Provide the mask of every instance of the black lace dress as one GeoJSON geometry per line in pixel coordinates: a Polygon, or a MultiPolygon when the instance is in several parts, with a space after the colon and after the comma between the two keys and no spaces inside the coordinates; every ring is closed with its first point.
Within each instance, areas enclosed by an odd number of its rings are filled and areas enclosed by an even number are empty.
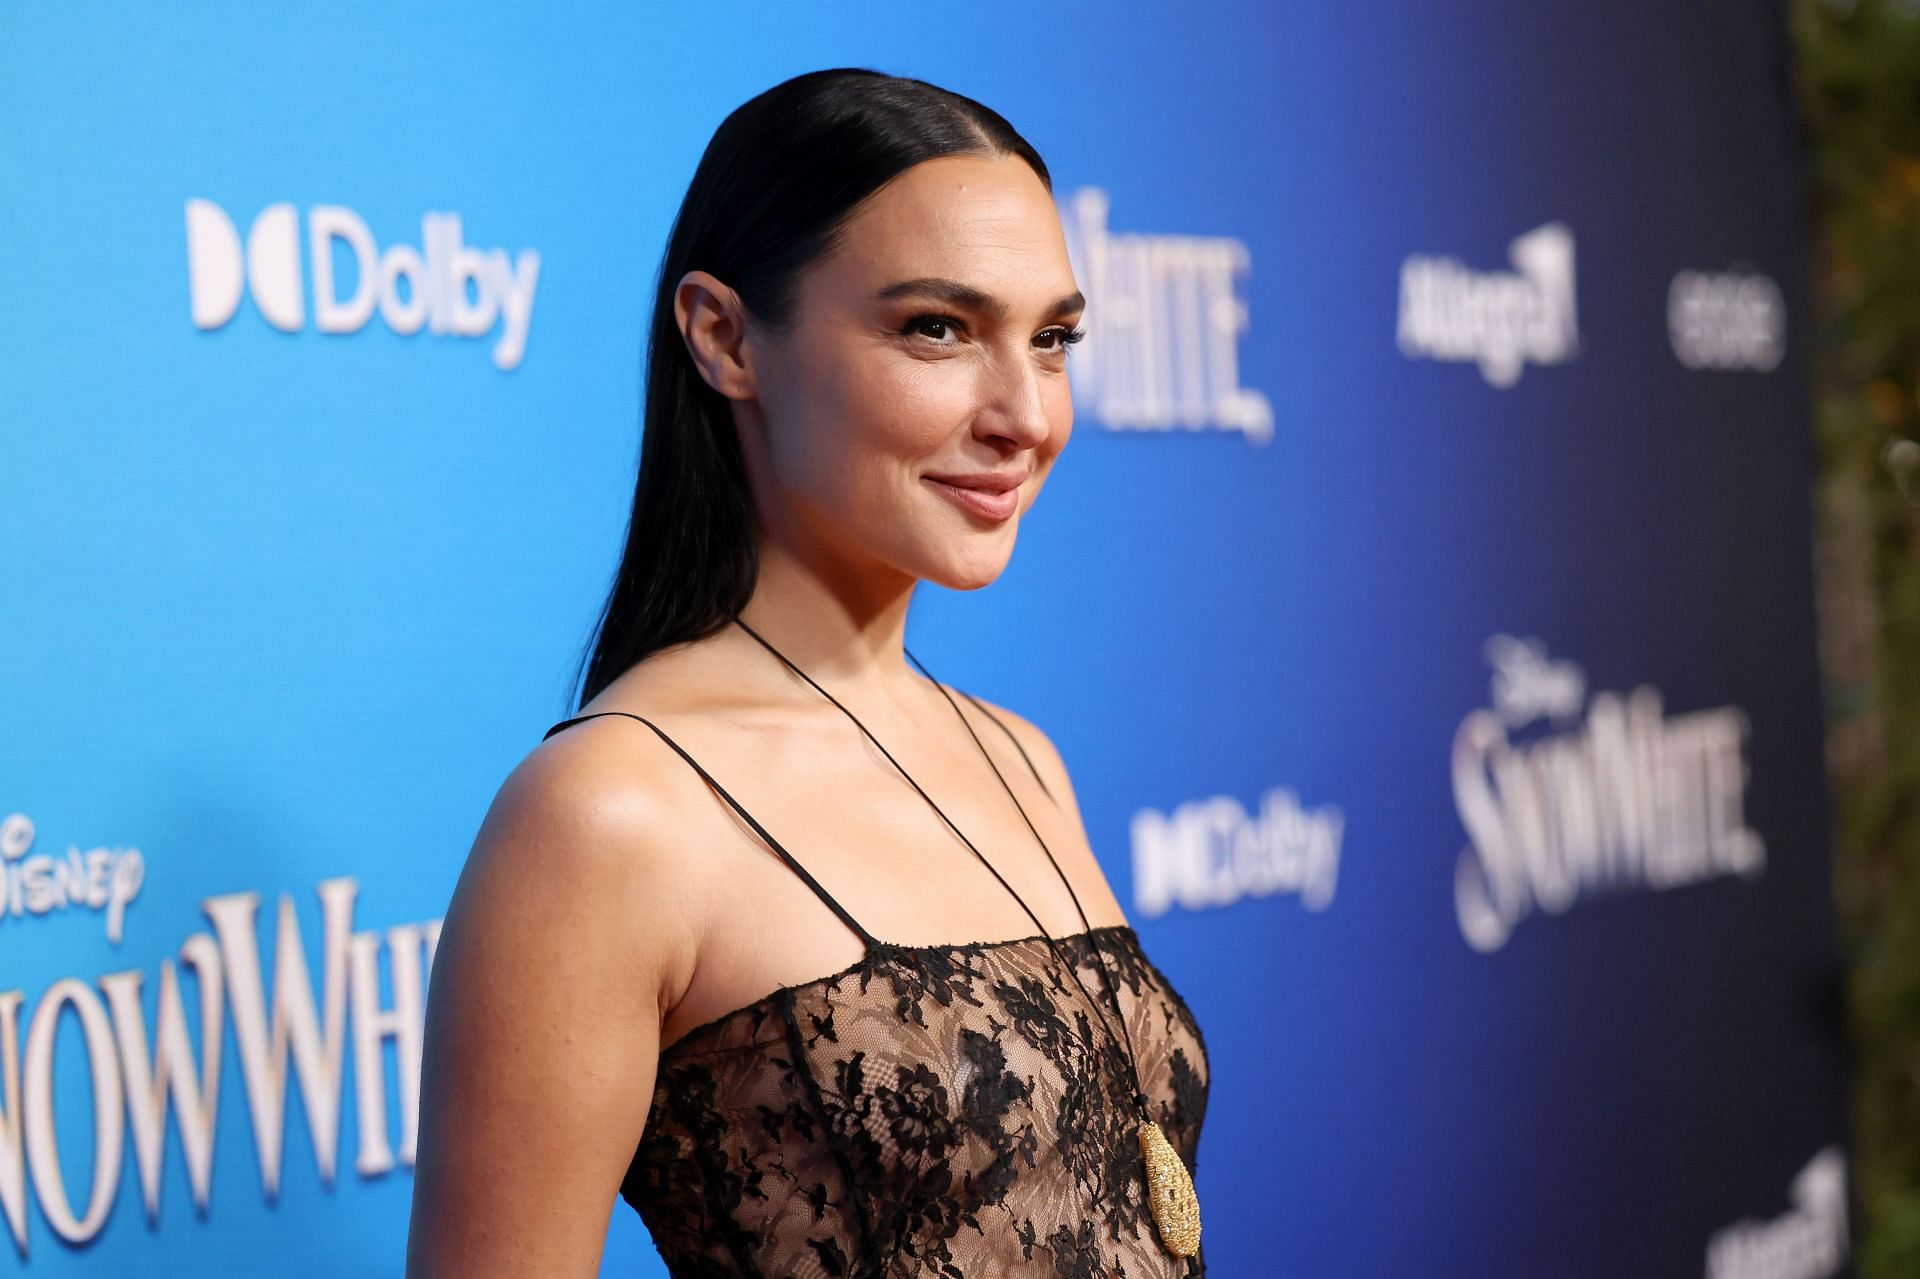
{"type": "Polygon", "coordinates": [[[988,1279],[1006,1275],[1123,1279],[1205,1275],[1205,1253],[1181,1261],[1161,1248],[1147,1205],[1129,1064],[1053,951],[1055,946],[1113,1020],[1105,973],[1114,980],[1153,1115],[1189,1169],[1194,1170],[1211,1075],[1201,1030],[1183,999],[1145,954],[1131,926],[1106,926],[1064,936],[905,947],[874,939],[693,760],[666,739],[867,944],[864,957],[840,972],[780,990],[696,1028],[663,1049],[645,1131],[620,1193],[640,1215],[674,1279],[812,1279],[818,1277],[988,1279]]]}

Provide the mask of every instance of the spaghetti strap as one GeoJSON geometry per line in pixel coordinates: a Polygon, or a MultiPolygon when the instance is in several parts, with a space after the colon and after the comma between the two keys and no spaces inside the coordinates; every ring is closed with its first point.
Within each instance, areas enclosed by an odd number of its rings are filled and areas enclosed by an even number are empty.
{"type": "Polygon", "coordinates": [[[639,715],[623,711],[607,711],[572,717],[553,725],[543,736],[543,741],[569,726],[593,718],[616,715],[632,718],[648,726],[692,767],[712,789],[724,799],[806,884],[862,941],[869,952],[883,948],[883,944],[866,930],[728,791],[695,759],[653,722],[639,715]]]}
{"type": "Polygon", "coordinates": [[[959,689],[960,693],[991,719],[1006,734],[1034,775],[1044,794],[1058,806],[1058,802],[1025,749],[1006,722],[983,702],[964,689],[959,689]]]}

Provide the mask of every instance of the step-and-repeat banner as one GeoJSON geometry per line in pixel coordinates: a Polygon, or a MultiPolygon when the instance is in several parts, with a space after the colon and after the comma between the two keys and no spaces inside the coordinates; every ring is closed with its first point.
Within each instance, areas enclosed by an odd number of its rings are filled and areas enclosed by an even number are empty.
{"type": "MultiPolygon", "coordinates": [[[[1847,1146],[1811,584],[1807,233],[1784,14],[1776,5],[1105,3],[1038,6],[9,5],[0,15],[0,1248],[22,1274],[398,1275],[411,1195],[422,1012],[440,916],[493,790],[556,719],[623,534],[636,454],[644,327],[667,228],[710,132],[737,103],[801,70],[859,64],[933,80],[1000,109],[1049,159],[1091,331],[1072,359],[1077,429],[1001,580],[972,595],[923,588],[908,641],[942,676],[1038,721],[1073,769],[1090,835],[1146,944],[1203,1024],[1216,1077],[1197,1170],[1216,1275],[1813,1278],[1848,1269],[1847,1146]]],[[[658,1273],[644,1229],[618,1204],[605,1273],[658,1273]]]]}

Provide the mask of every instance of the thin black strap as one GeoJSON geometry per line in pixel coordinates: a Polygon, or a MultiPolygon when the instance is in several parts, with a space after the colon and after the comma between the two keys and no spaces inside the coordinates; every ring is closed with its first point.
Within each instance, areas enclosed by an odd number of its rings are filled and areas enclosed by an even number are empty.
{"type": "MultiPolygon", "coordinates": [[[[1066,970],[1101,1023],[1111,1042],[1116,1045],[1124,1039],[1128,1061],[1135,1077],[1134,1103],[1144,1119],[1149,1116],[1150,1102],[1140,1081],[1137,1058],[1120,1004],[1116,984],[1102,956],[1097,961],[1122,1029],[1122,1036],[1114,1036],[1104,1013],[1080,980],[1076,966],[1067,962],[1060,953],[1058,942],[1047,930],[1039,918],[972,841],[963,833],[886,748],[846,706],[766,640],[736,614],[732,620],[790,669],[823,695],[846,715],[947,824],[982,864],[1023,909],[1046,940],[1057,961],[1066,970]]],[[[962,711],[947,690],[908,649],[903,652],[949,703],[1026,822],[1072,900],[1094,954],[1100,956],[1100,949],[1093,939],[1094,931],[1070,881],[1033,825],[1024,808],[962,711]]],[[[1002,722],[1001,727],[1012,737],[1011,730],[1002,722]]]]}
{"type": "Polygon", "coordinates": [[[650,728],[700,774],[703,780],[723,798],[811,889],[863,942],[870,952],[884,945],[863,928],[790,853],[687,752],[667,734],[651,721],[639,715],[623,711],[605,711],[578,716],[558,722],[543,735],[543,740],[574,724],[602,716],[619,715],[639,720],[650,728]]]}
{"type": "MultiPolygon", "coordinates": [[[[998,725],[1013,744],[1034,775],[1043,792],[1058,806],[1059,801],[1055,798],[1022,744],[1002,718],[972,694],[962,689],[958,691],[998,725]]],[[[935,686],[939,688],[939,682],[934,679],[935,686]]]]}

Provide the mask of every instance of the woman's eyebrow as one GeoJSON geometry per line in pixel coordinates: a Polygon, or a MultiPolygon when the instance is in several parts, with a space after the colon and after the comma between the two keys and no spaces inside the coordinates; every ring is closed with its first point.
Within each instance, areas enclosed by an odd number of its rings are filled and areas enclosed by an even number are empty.
{"type": "MultiPolygon", "coordinates": [[[[888,284],[873,294],[876,300],[887,301],[906,296],[925,296],[953,306],[988,314],[997,320],[1005,320],[1011,310],[1005,301],[963,282],[943,277],[917,277],[888,284]]],[[[1085,306],[1084,294],[1077,290],[1056,300],[1045,313],[1051,317],[1082,310],[1085,306]]]]}

